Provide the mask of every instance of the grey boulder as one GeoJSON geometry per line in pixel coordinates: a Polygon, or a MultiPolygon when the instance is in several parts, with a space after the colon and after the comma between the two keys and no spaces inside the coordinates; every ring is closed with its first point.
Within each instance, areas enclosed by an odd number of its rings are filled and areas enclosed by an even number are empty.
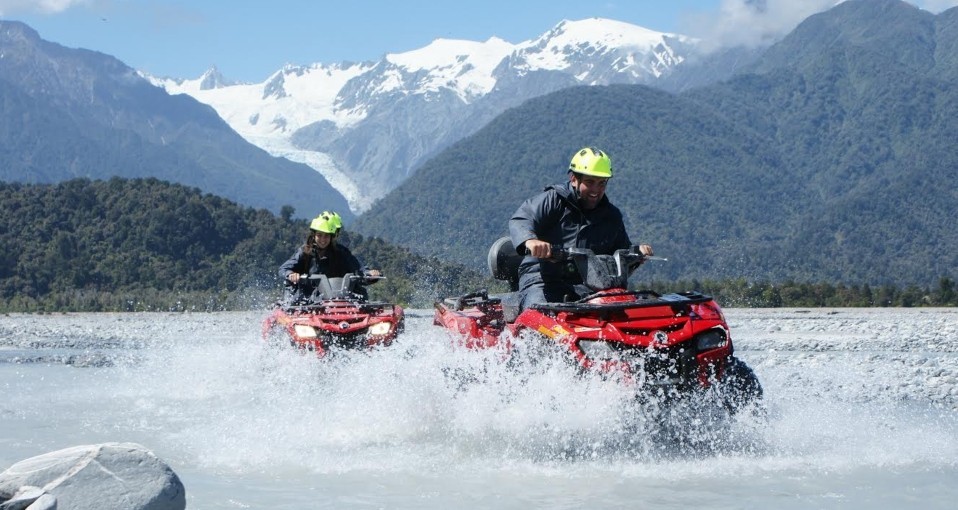
{"type": "Polygon", "coordinates": [[[0,510],[76,510],[113,509],[136,510],[181,510],[186,508],[185,487],[171,468],[143,446],[133,443],[103,443],[105,444],[77,446],[44,454],[18,462],[0,474],[0,510]]]}

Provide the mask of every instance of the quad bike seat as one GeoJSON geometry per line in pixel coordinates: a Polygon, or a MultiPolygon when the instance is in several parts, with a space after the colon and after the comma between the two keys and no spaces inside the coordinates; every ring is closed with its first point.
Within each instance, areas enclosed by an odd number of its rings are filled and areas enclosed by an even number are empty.
{"type": "Polygon", "coordinates": [[[518,269],[523,257],[518,254],[509,236],[504,236],[495,241],[490,248],[487,258],[487,262],[490,272],[495,279],[509,282],[512,293],[497,295],[501,302],[505,322],[514,322],[520,311],[520,302],[521,296],[517,293],[519,280],[518,269]]]}
{"type": "Polygon", "coordinates": [[[508,281],[513,292],[517,291],[519,278],[518,269],[523,257],[518,254],[512,242],[510,237],[506,236],[500,238],[494,242],[490,248],[487,258],[487,264],[492,275],[496,280],[508,281]]]}

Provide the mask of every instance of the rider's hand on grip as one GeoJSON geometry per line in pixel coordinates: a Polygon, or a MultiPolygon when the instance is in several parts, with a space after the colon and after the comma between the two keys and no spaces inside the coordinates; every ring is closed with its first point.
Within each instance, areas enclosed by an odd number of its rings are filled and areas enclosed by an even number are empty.
{"type": "Polygon", "coordinates": [[[546,259],[551,257],[551,245],[547,242],[536,239],[529,239],[524,243],[526,254],[538,258],[546,259]]]}
{"type": "Polygon", "coordinates": [[[562,245],[556,244],[552,244],[536,239],[530,239],[525,242],[525,251],[527,255],[542,259],[547,259],[555,261],[560,261],[565,259],[567,254],[562,245]]]}

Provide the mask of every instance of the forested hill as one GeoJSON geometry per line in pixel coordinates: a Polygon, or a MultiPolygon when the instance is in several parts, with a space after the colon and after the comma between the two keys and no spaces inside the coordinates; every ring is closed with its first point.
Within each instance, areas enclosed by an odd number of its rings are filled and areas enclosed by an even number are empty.
{"type": "Polygon", "coordinates": [[[596,146],[610,153],[616,173],[608,187],[609,198],[622,210],[633,241],[651,243],[670,263],[644,266],[638,275],[646,281],[743,278],[752,281],[794,281],[860,285],[931,286],[941,278],[958,275],[958,232],[955,228],[958,119],[958,7],[935,15],[898,0],[849,0],[804,21],[787,38],[768,49],[750,70],[721,83],[673,95],[641,86],[577,87],[528,101],[496,118],[477,133],[439,154],[357,220],[355,230],[453,261],[480,266],[491,243],[506,232],[508,220],[522,200],[552,183],[565,181],[569,159],[582,146],[596,146]]]}
{"type": "Polygon", "coordinates": [[[314,216],[322,210],[314,210],[317,198],[328,208],[340,209],[348,220],[352,217],[344,197],[313,169],[305,165],[272,156],[242,138],[208,106],[184,95],[170,95],[138,75],[136,71],[111,56],[88,50],[69,48],[43,40],[35,30],[22,23],[0,19],[0,181],[30,183],[55,183],[81,177],[93,179],[152,177],[196,187],[251,207],[263,207],[278,213],[283,203],[296,207],[298,217],[314,216]]]}
{"type": "MultiPolygon", "coordinates": [[[[56,185],[0,184],[0,312],[265,310],[280,296],[281,284],[276,270],[305,238],[307,221],[293,219],[289,207],[278,217],[264,209],[248,208],[198,190],[155,179],[113,179],[109,181],[71,180],[56,185]]],[[[773,285],[740,279],[719,281],[660,281],[654,286],[659,292],[698,289],[714,295],[728,306],[888,306],[955,305],[955,282],[944,277],[935,289],[853,286],[788,282],[773,285]]],[[[346,231],[341,239],[364,263],[382,270],[388,279],[370,287],[370,298],[429,308],[436,297],[458,295],[480,288],[503,290],[501,282],[493,282],[463,268],[418,255],[375,238],[365,237],[346,231]]]]}
{"type": "MultiPolygon", "coordinates": [[[[152,179],[112,179],[108,181],[73,180],[54,185],[0,183],[0,311],[89,311],[262,309],[280,296],[278,268],[304,240],[308,227],[307,221],[291,219],[294,212],[288,207],[280,217],[264,209],[247,208],[193,188],[152,179]]],[[[381,269],[388,278],[370,287],[370,298],[430,307],[434,298],[489,284],[477,274],[421,256],[374,239],[345,232],[342,241],[367,265],[381,269]]]]}

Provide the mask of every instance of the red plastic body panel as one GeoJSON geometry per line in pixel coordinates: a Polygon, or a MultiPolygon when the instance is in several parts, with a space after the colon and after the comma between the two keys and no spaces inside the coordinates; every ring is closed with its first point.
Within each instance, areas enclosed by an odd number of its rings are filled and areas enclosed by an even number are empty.
{"type": "Polygon", "coordinates": [[[391,344],[402,329],[404,318],[404,311],[401,306],[389,304],[367,304],[346,300],[330,300],[309,309],[289,311],[282,309],[276,309],[266,318],[263,324],[262,333],[265,340],[279,328],[286,333],[292,345],[315,352],[320,356],[326,355],[329,347],[327,343],[331,337],[346,338],[362,334],[367,347],[391,344]],[[377,335],[369,333],[369,328],[380,323],[387,323],[391,326],[385,334],[377,335]],[[302,336],[297,333],[297,326],[309,326],[316,335],[302,336]]]}
{"type": "Polygon", "coordinates": [[[585,369],[617,373],[631,379],[635,368],[627,362],[589,358],[579,346],[581,340],[605,342],[631,350],[681,352],[692,349],[697,383],[700,387],[708,387],[713,379],[722,377],[726,360],[732,353],[731,335],[719,305],[705,296],[698,302],[654,302],[645,296],[620,289],[613,289],[598,294],[580,306],[558,306],[553,309],[526,308],[512,323],[503,323],[502,305],[496,300],[458,310],[443,302],[436,302],[434,323],[450,331],[457,342],[470,349],[496,346],[525,332],[534,332],[554,342],[567,352],[585,369]],[[697,352],[697,336],[712,329],[720,329],[726,340],[724,344],[697,352]]]}

